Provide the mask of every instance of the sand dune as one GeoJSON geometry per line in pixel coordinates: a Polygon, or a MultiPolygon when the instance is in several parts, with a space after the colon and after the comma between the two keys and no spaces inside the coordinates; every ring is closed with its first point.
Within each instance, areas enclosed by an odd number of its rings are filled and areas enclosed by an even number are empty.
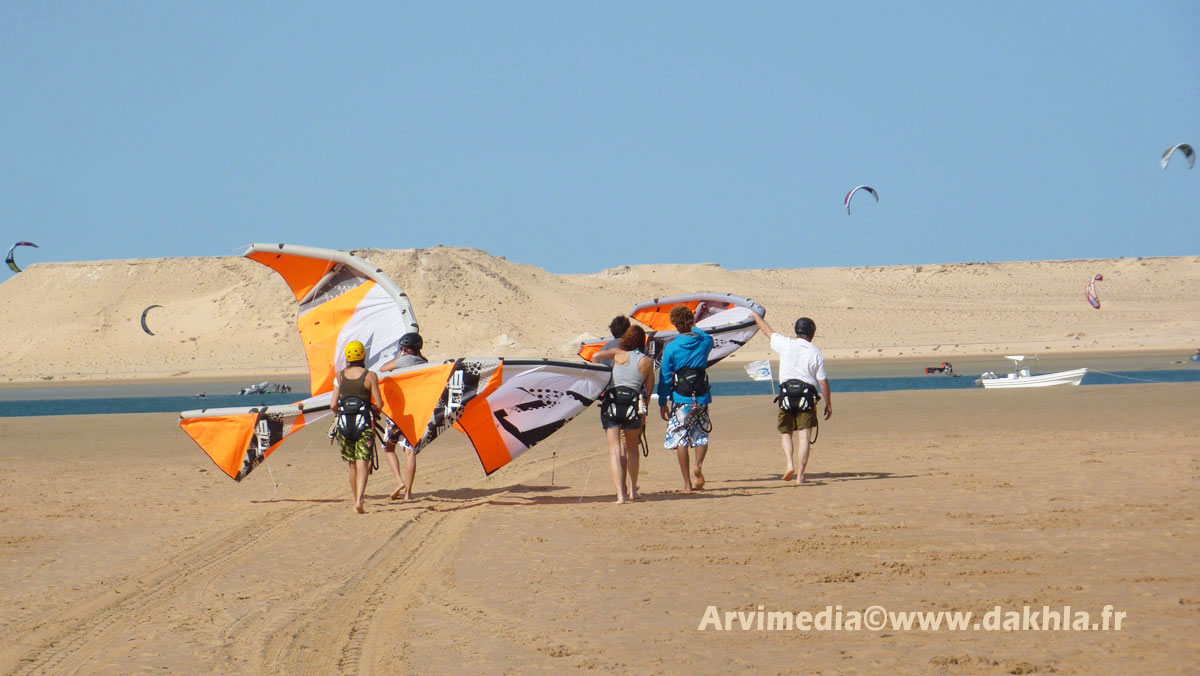
{"type": "MultiPolygon", "coordinates": [[[[1200,341],[1200,257],[994,263],[963,263],[884,267],[729,270],[714,264],[622,266],[592,274],[557,275],[475,249],[441,248],[409,250],[360,250],[356,253],[384,269],[411,297],[431,356],[493,355],[571,357],[583,335],[601,335],[610,318],[644,299],[703,290],[751,296],[768,308],[768,320],[784,330],[802,313],[815,318],[819,343],[831,359],[968,354],[1013,351],[1049,353],[1124,350],[1193,350],[1200,341]],[[1104,307],[1096,312],[1082,298],[1086,281],[1098,271],[1106,276],[1099,288],[1104,307]]],[[[217,376],[305,372],[303,353],[295,327],[295,302],[275,272],[242,257],[125,260],[33,265],[0,285],[0,311],[8,321],[0,339],[0,368],[6,381],[217,376]],[[143,308],[154,303],[163,305],[148,317],[154,336],[145,335],[138,322],[143,308]]],[[[767,342],[757,338],[736,356],[745,360],[766,357],[767,342]]]]}

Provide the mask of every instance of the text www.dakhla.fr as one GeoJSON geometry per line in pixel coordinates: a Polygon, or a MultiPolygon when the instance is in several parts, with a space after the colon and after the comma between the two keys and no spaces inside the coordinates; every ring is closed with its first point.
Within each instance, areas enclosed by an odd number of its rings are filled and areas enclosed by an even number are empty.
{"type": "Polygon", "coordinates": [[[969,611],[889,611],[882,606],[872,605],[863,610],[844,610],[842,606],[828,606],[816,612],[767,610],[761,605],[750,611],[722,611],[716,606],[710,605],[705,609],[697,630],[705,631],[940,631],[1120,631],[1127,612],[1114,610],[1112,605],[1105,605],[1095,617],[1087,611],[1068,606],[1023,606],[1009,611],[998,605],[979,616],[969,611]]]}

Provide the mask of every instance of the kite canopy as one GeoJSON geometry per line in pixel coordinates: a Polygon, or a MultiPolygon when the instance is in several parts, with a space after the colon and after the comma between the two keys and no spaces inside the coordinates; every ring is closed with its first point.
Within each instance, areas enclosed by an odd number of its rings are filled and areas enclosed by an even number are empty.
{"type": "Polygon", "coordinates": [[[1104,280],[1102,274],[1096,274],[1089,282],[1085,289],[1085,297],[1094,309],[1100,309],[1101,304],[1096,291],[1096,282],[1104,280]]]}
{"type": "Polygon", "coordinates": [[[16,243],[7,251],[6,262],[8,266],[14,273],[18,273],[22,271],[20,267],[15,262],[14,255],[16,247],[25,246],[39,248],[36,244],[26,241],[20,241],[16,243]]]}
{"type": "MultiPolygon", "coordinates": [[[[486,474],[494,472],[556,431],[599,397],[611,378],[610,367],[549,360],[492,358],[488,359],[463,358],[436,364],[425,364],[384,374],[380,381],[384,414],[396,424],[418,452],[452,426],[469,436],[486,474]]],[[[289,406],[211,409],[183,412],[180,425],[225,473],[236,481],[243,479],[293,433],[330,414],[331,393],[325,393],[289,406]]]]}
{"type": "MultiPolygon", "coordinates": [[[[228,476],[239,482],[278,448],[290,435],[331,414],[333,379],[345,366],[345,345],[354,339],[365,343],[367,367],[374,369],[394,356],[401,335],[419,332],[409,299],[381,270],[345,252],[281,245],[252,245],[245,255],[277,271],[286,281],[300,304],[298,321],[309,364],[313,396],[292,405],[194,410],[181,413],[180,426],[228,476]]],[[[424,364],[379,375],[383,411],[418,451],[452,426],[469,436],[486,473],[492,473],[563,426],[598,397],[611,379],[611,367],[539,359],[459,359],[436,364],[424,364]]]]}
{"type": "Polygon", "coordinates": [[[254,244],[245,252],[245,256],[273,269],[283,277],[299,303],[298,324],[310,371],[310,392],[316,395],[332,391],[335,375],[346,367],[345,345],[354,340],[361,341],[366,348],[366,367],[374,370],[394,357],[400,337],[409,332],[420,332],[409,299],[400,288],[377,267],[349,253],[333,250],[282,244],[254,244]]]}
{"type": "Polygon", "coordinates": [[[854,188],[845,195],[844,204],[847,214],[850,215],[850,205],[852,196],[860,190],[865,190],[875,197],[876,202],[880,201],[877,191],[872,187],[865,185],[861,185],[854,188]]]}
{"type": "Polygon", "coordinates": [[[1181,143],[1167,149],[1163,154],[1161,161],[1161,167],[1165,170],[1173,153],[1177,151],[1184,155],[1189,169],[1194,168],[1195,158],[1195,153],[1193,147],[1185,143],[1181,143]]]}
{"type": "Polygon", "coordinates": [[[152,304],[144,309],[141,315],[140,321],[142,330],[147,334],[152,336],[155,335],[149,328],[147,324],[147,316],[150,310],[154,308],[162,308],[163,306],[156,304],[152,304]]]}
{"type": "MultiPolygon", "coordinates": [[[[714,338],[714,347],[710,353],[708,365],[713,365],[732,353],[751,339],[758,329],[751,313],[765,317],[765,309],[755,301],[737,295],[702,292],[673,297],[654,299],[635,305],[630,314],[632,318],[647,326],[649,356],[653,357],[657,363],[661,361],[662,349],[679,334],[669,319],[671,309],[678,305],[685,305],[693,311],[696,319],[696,326],[703,329],[714,338]]],[[[578,355],[590,362],[594,354],[600,350],[607,341],[582,344],[578,355]]]]}

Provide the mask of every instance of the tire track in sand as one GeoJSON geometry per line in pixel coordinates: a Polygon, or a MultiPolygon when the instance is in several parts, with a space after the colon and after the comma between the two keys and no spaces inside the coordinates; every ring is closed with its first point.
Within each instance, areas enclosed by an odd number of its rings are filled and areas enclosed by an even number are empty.
{"type": "Polygon", "coordinates": [[[285,514],[272,515],[237,527],[234,532],[214,542],[210,541],[173,556],[169,561],[141,574],[132,575],[109,591],[74,605],[66,614],[47,613],[35,620],[36,628],[23,632],[22,640],[36,644],[33,650],[19,659],[8,673],[18,676],[51,673],[66,676],[76,673],[123,631],[144,619],[153,617],[157,610],[193,586],[207,583],[231,567],[238,560],[263,549],[289,526],[323,506],[315,504],[295,507],[285,514]]]}
{"type": "Polygon", "coordinates": [[[269,639],[263,647],[259,668],[264,673],[286,673],[300,675],[357,674],[372,661],[362,659],[371,652],[368,645],[380,631],[379,610],[398,598],[406,598],[429,570],[453,554],[457,547],[457,538],[450,537],[451,533],[463,531],[473,516],[464,510],[442,511],[427,509],[398,529],[374,551],[357,573],[341,584],[331,600],[319,607],[298,614],[283,626],[269,633],[269,639]],[[345,636],[341,641],[330,639],[339,635],[345,636]]]}
{"type": "MultiPolygon", "coordinates": [[[[459,503],[449,508],[430,507],[396,531],[371,554],[359,572],[339,586],[333,600],[298,615],[280,628],[270,631],[257,668],[263,673],[285,673],[303,676],[353,675],[377,673],[403,673],[402,664],[381,663],[389,658],[409,622],[406,611],[420,599],[422,603],[432,598],[423,589],[452,561],[477,512],[476,508],[501,498],[510,492],[502,488],[494,493],[459,503]],[[346,637],[340,641],[330,639],[339,635],[346,637]]],[[[545,474],[554,461],[561,468],[590,459],[590,454],[581,454],[569,460],[546,458],[523,464],[520,472],[506,478],[512,488],[545,474]]],[[[461,470],[460,463],[438,469],[461,470]]],[[[473,489],[486,486],[483,480],[474,482],[473,489]]],[[[519,640],[519,632],[511,632],[510,639],[519,640]]],[[[537,642],[528,642],[533,649],[537,642]]]]}

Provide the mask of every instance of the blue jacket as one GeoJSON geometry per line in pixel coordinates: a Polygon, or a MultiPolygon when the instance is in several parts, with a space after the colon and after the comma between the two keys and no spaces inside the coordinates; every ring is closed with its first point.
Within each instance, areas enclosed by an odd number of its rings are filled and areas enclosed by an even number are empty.
{"type": "MultiPolygon", "coordinates": [[[[693,403],[693,398],[680,395],[673,391],[673,382],[675,371],[690,367],[707,367],[708,357],[714,345],[714,339],[700,328],[694,328],[691,332],[679,335],[664,347],[657,392],[660,404],[665,405],[670,400],[680,403],[693,403]]],[[[697,404],[708,404],[712,402],[711,391],[695,399],[697,404]]]]}

